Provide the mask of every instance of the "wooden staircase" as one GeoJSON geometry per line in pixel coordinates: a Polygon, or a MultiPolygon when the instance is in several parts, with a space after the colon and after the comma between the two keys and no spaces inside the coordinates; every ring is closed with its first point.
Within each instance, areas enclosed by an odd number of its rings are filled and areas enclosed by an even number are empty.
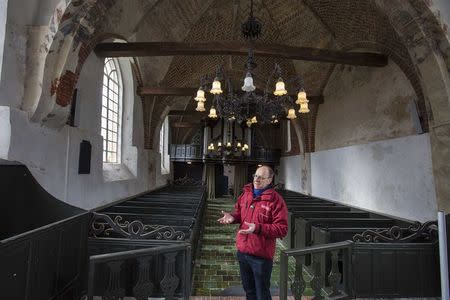
{"type": "MultiPolygon", "coordinates": [[[[235,296],[243,296],[241,297],[226,297],[221,295],[225,294],[229,295],[225,289],[234,287],[231,294],[235,295],[236,291],[240,290],[241,284],[239,272],[239,267],[236,256],[235,239],[235,234],[238,224],[226,225],[221,225],[216,220],[222,216],[221,211],[232,211],[235,200],[231,197],[224,197],[206,201],[207,205],[204,222],[204,228],[201,245],[200,254],[194,267],[193,286],[192,295],[196,295],[191,299],[245,299],[244,294],[235,296]]],[[[279,266],[278,262],[282,247],[281,243],[277,243],[277,247],[275,256],[271,282],[271,287],[277,287],[279,279],[279,266]]]]}

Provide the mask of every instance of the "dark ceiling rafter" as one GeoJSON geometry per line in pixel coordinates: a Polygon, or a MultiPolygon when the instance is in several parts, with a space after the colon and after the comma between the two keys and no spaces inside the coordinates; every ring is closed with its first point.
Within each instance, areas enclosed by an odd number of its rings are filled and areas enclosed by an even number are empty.
{"type": "MultiPolygon", "coordinates": [[[[149,42],[127,43],[100,43],[95,48],[95,53],[100,57],[130,57],[153,56],[171,56],[180,55],[184,56],[193,55],[227,55],[248,56],[249,43],[229,41],[225,42],[211,41],[213,42],[149,42]]],[[[267,44],[255,43],[253,46],[255,56],[273,57],[296,60],[318,61],[322,62],[375,67],[383,67],[387,65],[388,61],[388,57],[382,54],[362,52],[349,52],[326,49],[303,47],[297,47],[279,44],[267,44]]]]}
{"type": "Polygon", "coordinates": [[[200,112],[193,110],[170,110],[168,114],[168,116],[193,116],[191,115],[198,116],[203,115],[206,113],[204,112],[200,112]]]}
{"type": "Polygon", "coordinates": [[[197,127],[201,125],[201,123],[191,122],[174,122],[170,125],[174,128],[188,128],[197,127]]]}

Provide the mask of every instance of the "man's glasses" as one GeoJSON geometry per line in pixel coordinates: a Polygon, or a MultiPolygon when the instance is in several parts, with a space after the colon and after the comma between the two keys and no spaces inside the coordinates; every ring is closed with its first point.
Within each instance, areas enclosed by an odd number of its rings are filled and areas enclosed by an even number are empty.
{"type": "Polygon", "coordinates": [[[255,174],[251,175],[254,177],[252,178],[263,180],[269,179],[269,177],[263,177],[259,175],[255,174]]]}

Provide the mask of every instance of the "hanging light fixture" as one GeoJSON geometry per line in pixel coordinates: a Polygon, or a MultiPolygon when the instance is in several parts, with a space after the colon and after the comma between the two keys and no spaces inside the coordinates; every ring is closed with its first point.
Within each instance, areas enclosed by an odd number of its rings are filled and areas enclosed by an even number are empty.
{"type": "Polygon", "coordinates": [[[221,83],[218,78],[219,77],[216,77],[213,82],[212,85],[212,87],[210,91],[211,94],[218,95],[223,93],[223,90],[221,88],[221,83]]]}
{"type": "Polygon", "coordinates": [[[300,103],[300,107],[299,112],[302,113],[309,113],[310,111],[308,106],[308,102],[310,102],[306,99],[300,103]]]}
{"type": "Polygon", "coordinates": [[[203,112],[205,111],[204,102],[205,101],[198,101],[196,109],[196,111],[203,112]]]}
{"type": "Polygon", "coordinates": [[[216,113],[216,110],[213,105],[210,110],[210,112],[208,116],[209,118],[213,119],[217,119],[218,117],[216,113]]]}
{"type": "Polygon", "coordinates": [[[288,116],[287,114],[286,118],[291,120],[296,118],[295,109],[292,108],[288,110],[288,116]]]}
{"type": "MultiPolygon", "coordinates": [[[[279,118],[285,117],[289,119],[297,118],[294,104],[300,105],[298,112],[303,113],[309,113],[308,102],[304,88],[303,79],[299,76],[292,78],[288,78],[287,85],[283,79],[282,72],[280,64],[275,64],[274,69],[267,80],[265,89],[257,89],[254,83],[254,70],[256,66],[252,46],[250,46],[247,59],[246,66],[245,75],[241,89],[244,93],[235,91],[232,85],[232,81],[227,75],[222,67],[218,67],[214,75],[204,75],[201,80],[201,84],[196,96],[194,99],[198,102],[196,111],[204,111],[205,91],[213,95],[212,105],[208,117],[212,119],[216,119],[221,116],[227,120],[235,120],[239,123],[245,122],[248,127],[259,122],[261,124],[271,123],[275,124],[279,122],[279,118]],[[296,101],[289,96],[286,86],[296,88],[298,92],[296,101]],[[270,92],[275,85],[275,91],[270,92]]],[[[253,15],[253,0],[251,0],[250,14],[246,22],[243,23],[241,27],[242,36],[251,42],[250,45],[261,35],[261,24],[253,15]]]]}
{"type": "Polygon", "coordinates": [[[278,96],[282,96],[287,94],[287,90],[285,88],[285,84],[282,78],[280,77],[277,82],[276,84],[276,88],[274,92],[274,95],[278,96]]]}
{"type": "Polygon", "coordinates": [[[242,90],[246,92],[251,92],[255,91],[256,88],[253,83],[253,78],[250,72],[247,72],[244,81],[244,85],[242,86],[242,90]]]}
{"type": "Polygon", "coordinates": [[[300,92],[299,90],[297,101],[296,99],[296,104],[299,104],[300,106],[300,108],[298,112],[302,113],[306,113],[310,112],[308,105],[308,101],[309,102],[306,96],[306,92],[302,90],[300,92]]]}
{"type": "Polygon", "coordinates": [[[193,98],[197,101],[204,102],[206,101],[205,94],[204,90],[200,87],[197,92],[197,94],[195,98],[193,98]]]}

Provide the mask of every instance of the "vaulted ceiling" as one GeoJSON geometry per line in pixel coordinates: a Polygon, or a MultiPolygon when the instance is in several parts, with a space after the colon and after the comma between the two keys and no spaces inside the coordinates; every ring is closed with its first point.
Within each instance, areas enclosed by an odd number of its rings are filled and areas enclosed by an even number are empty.
{"type": "MultiPolygon", "coordinates": [[[[387,15],[380,8],[387,0],[377,1],[369,0],[254,0],[254,14],[261,22],[263,27],[259,42],[282,44],[300,47],[309,47],[350,51],[365,51],[385,54],[399,65],[412,84],[419,99],[419,109],[426,111],[418,76],[404,43],[397,34],[387,15]]],[[[141,0],[139,10],[139,19],[133,20],[134,28],[128,40],[132,42],[157,41],[199,42],[218,41],[243,41],[240,32],[242,23],[247,19],[250,9],[250,0],[225,1],[221,0],[141,0]]],[[[238,83],[244,76],[245,56],[210,55],[209,56],[139,57],[139,63],[144,86],[185,87],[197,87],[203,74],[213,73],[218,65],[223,65],[228,73],[238,83]]],[[[311,95],[321,95],[336,64],[322,62],[293,60],[256,56],[256,85],[265,86],[265,79],[273,69],[275,63],[280,63],[287,77],[296,74],[304,76],[306,92],[311,95]]],[[[147,96],[144,102],[152,107],[143,109],[154,117],[166,114],[169,109],[194,110],[195,104],[191,97],[160,96],[156,97],[147,96]]],[[[198,121],[198,116],[180,116],[173,119],[177,121],[198,121]]],[[[175,136],[183,136],[193,130],[185,129],[176,129],[175,136]]],[[[150,123],[150,132],[157,132],[160,121],[150,123]]],[[[147,139],[147,146],[152,146],[151,134],[147,139]]]]}

